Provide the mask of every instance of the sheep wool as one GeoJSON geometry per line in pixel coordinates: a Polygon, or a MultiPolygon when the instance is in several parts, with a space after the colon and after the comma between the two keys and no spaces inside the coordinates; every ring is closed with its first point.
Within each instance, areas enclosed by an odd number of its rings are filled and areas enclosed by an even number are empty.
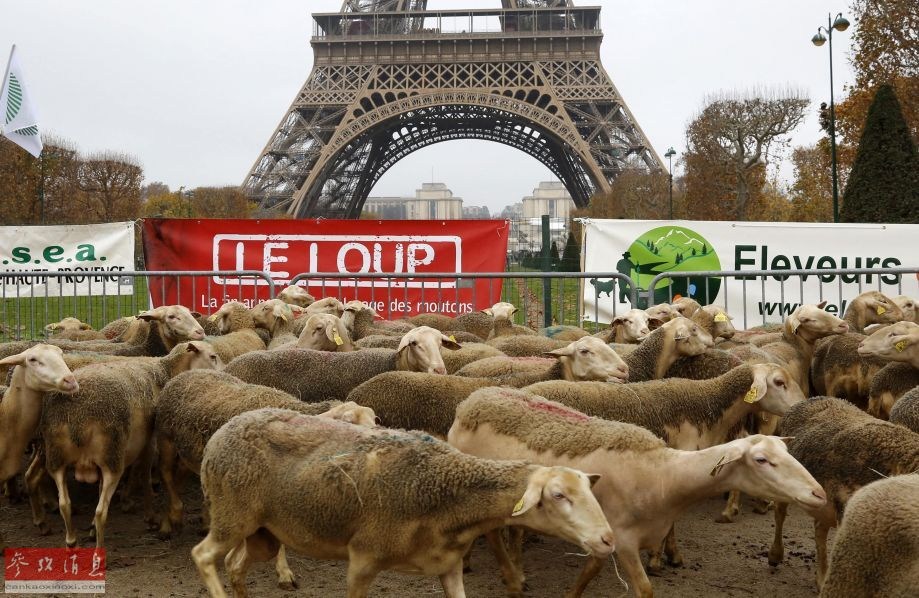
{"type": "Polygon", "coordinates": [[[532,357],[567,346],[571,341],[558,340],[542,336],[522,335],[505,336],[497,337],[487,341],[487,344],[497,349],[506,355],[514,357],[532,357]]]}
{"type": "Polygon", "coordinates": [[[715,378],[743,364],[739,358],[726,351],[719,349],[708,349],[702,355],[683,357],[674,362],[665,374],[665,378],[683,378],[697,380],[715,378]]]}
{"type": "Polygon", "coordinates": [[[908,428],[919,435],[919,385],[903,395],[896,403],[890,411],[890,422],[908,428]]]}

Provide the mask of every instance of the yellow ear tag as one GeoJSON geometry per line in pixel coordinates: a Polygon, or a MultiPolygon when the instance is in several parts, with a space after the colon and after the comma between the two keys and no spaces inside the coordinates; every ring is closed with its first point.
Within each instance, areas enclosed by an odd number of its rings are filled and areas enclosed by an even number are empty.
{"type": "Polygon", "coordinates": [[[447,338],[449,338],[449,340],[455,343],[457,342],[454,335],[451,335],[447,338]]]}
{"type": "Polygon", "coordinates": [[[522,497],[515,505],[512,514],[515,515],[521,511],[523,509],[524,505],[524,500],[522,497]]]}
{"type": "Polygon", "coordinates": [[[755,387],[751,387],[744,397],[744,402],[752,404],[752,403],[756,402],[757,398],[757,391],[755,387]]]}
{"type": "Polygon", "coordinates": [[[208,321],[212,322],[216,320],[218,318],[218,314],[215,313],[208,317],[208,321]]]}
{"type": "Polygon", "coordinates": [[[728,321],[728,317],[722,312],[719,312],[714,318],[715,323],[716,322],[724,322],[728,321]]]}
{"type": "Polygon", "coordinates": [[[333,339],[336,345],[340,346],[343,344],[343,340],[339,334],[335,333],[333,337],[333,339]]]}
{"type": "Polygon", "coordinates": [[[895,344],[895,348],[896,348],[898,352],[903,352],[906,348],[908,344],[909,343],[905,340],[901,340],[895,344]]]}
{"type": "Polygon", "coordinates": [[[884,314],[885,312],[886,314],[886,310],[885,308],[881,306],[877,306],[876,308],[876,312],[879,316],[884,314]]]}

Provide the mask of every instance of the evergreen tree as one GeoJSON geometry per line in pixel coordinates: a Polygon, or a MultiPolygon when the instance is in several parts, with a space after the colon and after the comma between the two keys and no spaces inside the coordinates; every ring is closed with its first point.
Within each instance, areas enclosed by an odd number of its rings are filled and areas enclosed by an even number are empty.
{"type": "Polygon", "coordinates": [[[919,159],[893,88],[888,85],[880,85],[868,111],[865,127],[843,197],[840,218],[841,222],[910,223],[919,222],[919,159]]]}
{"type": "Polygon", "coordinates": [[[565,247],[562,255],[560,271],[571,272],[576,272],[580,271],[580,247],[573,233],[569,233],[565,247]]]}
{"type": "Polygon", "coordinates": [[[550,269],[554,271],[558,271],[560,261],[560,257],[557,244],[553,240],[550,247],[550,269]]]}

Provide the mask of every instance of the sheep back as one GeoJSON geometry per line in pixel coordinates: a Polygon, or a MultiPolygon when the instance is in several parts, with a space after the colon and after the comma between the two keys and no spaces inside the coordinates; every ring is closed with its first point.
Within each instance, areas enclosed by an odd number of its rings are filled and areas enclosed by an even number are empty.
{"type": "Polygon", "coordinates": [[[895,404],[891,410],[890,415],[890,422],[907,428],[919,434],[919,385],[903,395],[895,404]]]}
{"type": "Polygon", "coordinates": [[[504,355],[503,351],[484,343],[479,342],[477,343],[464,343],[459,350],[446,350],[441,347],[441,352],[448,375],[454,373],[468,364],[484,358],[499,356],[504,355]]]}
{"type": "Polygon", "coordinates": [[[724,374],[743,363],[739,358],[726,351],[719,349],[708,349],[702,354],[695,356],[682,357],[674,362],[665,374],[665,378],[681,378],[699,380],[714,378],[724,374]]]}
{"type": "Polygon", "coordinates": [[[499,350],[506,355],[514,357],[526,357],[539,356],[546,352],[552,351],[566,346],[571,343],[561,340],[557,340],[542,336],[522,335],[506,336],[497,337],[487,341],[487,344],[499,350]]]}

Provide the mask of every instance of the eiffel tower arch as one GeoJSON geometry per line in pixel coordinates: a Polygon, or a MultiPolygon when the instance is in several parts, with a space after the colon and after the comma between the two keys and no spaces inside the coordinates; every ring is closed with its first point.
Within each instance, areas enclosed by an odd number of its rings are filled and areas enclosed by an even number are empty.
{"type": "Polygon", "coordinates": [[[313,14],[313,70],[245,179],[244,190],[265,210],[284,211],[297,218],[318,217],[357,218],[372,187],[392,165],[412,153],[437,142],[465,139],[490,140],[519,149],[540,161],[562,181],[579,207],[586,206],[594,192],[605,191],[625,167],[659,170],[663,165],[600,62],[600,7],[574,7],[571,0],[502,0],[502,8],[428,11],[427,0],[345,0],[341,12],[313,14]]]}

